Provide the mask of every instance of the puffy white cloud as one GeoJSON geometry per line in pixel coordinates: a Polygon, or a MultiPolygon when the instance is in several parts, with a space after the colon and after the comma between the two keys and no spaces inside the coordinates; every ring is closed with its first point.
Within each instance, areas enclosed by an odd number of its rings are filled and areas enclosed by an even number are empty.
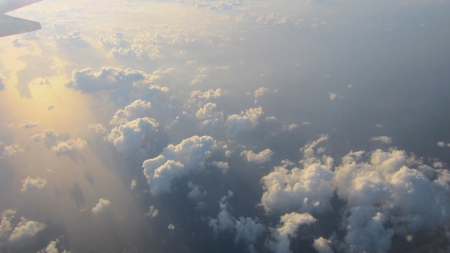
{"type": "Polygon", "coordinates": [[[2,75],[0,73],[0,91],[4,90],[5,88],[5,82],[6,78],[2,75]]]}
{"type": "Polygon", "coordinates": [[[258,108],[251,108],[238,114],[229,115],[226,121],[226,123],[228,126],[228,132],[233,135],[239,134],[240,133],[244,131],[248,131],[256,127],[259,123],[259,119],[264,113],[261,107],[256,107],[258,108]]]}
{"type": "Polygon", "coordinates": [[[229,169],[229,167],[228,162],[214,161],[213,160],[212,165],[215,166],[223,171],[223,173],[226,173],[229,169]]]}
{"type": "Polygon", "coordinates": [[[0,142],[0,158],[5,158],[13,156],[19,153],[23,152],[23,148],[22,150],[18,145],[5,145],[4,143],[0,142]]]}
{"type": "Polygon", "coordinates": [[[90,129],[96,133],[101,135],[105,135],[107,133],[107,129],[101,124],[99,123],[97,124],[90,124],[88,125],[88,129],[90,129]]]}
{"type": "Polygon", "coordinates": [[[175,228],[176,227],[172,224],[169,224],[168,227],[169,230],[174,230],[175,228]]]}
{"type": "Polygon", "coordinates": [[[148,113],[151,108],[151,103],[138,99],[127,106],[123,109],[118,110],[115,114],[110,122],[111,125],[116,125],[125,124],[131,120],[144,117],[147,116],[148,113]]]}
{"type": "Polygon", "coordinates": [[[149,211],[144,215],[147,216],[153,219],[154,218],[159,214],[158,208],[157,210],[154,206],[150,206],[149,209],[149,211]]]}
{"type": "Polygon", "coordinates": [[[214,103],[208,103],[204,105],[205,106],[201,108],[197,111],[196,116],[197,118],[202,119],[208,118],[213,112],[213,110],[216,106],[216,104],[214,103]]]}
{"type": "Polygon", "coordinates": [[[47,129],[43,132],[45,133],[35,135],[31,137],[31,140],[35,142],[48,141],[56,141],[59,135],[58,135],[54,129],[47,129]]]}
{"type": "Polygon", "coordinates": [[[303,153],[303,159],[299,162],[305,166],[307,166],[311,164],[320,162],[315,155],[314,148],[320,143],[326,140],[328,140],[329,136],[327,135],[322,135],[315,141],[311,142],[307,144],[299,150],[303,153]]]}
{"type": "Polygon", "coordinates": [[[374,137],[370,140],[374,141],[378,141],[382,142],[386,144],[391,144],[392,142],[392,138],[387,136],[380,136],[378,137],[374,137]]]}
{"type": "Polygon", "coordinates": [[[236,243],[237,243],[242,240],[243,240],[246,245],[247,245],[250,252],[257,252],[254,248],[254,244],[256,244],[258,237],[260,237],[264,231],[265,229],[264,225],[260,224],[257,219],[253,220],[252,218],[246,217],[248,218],[240,217],[236,222],[235,226],[236,234],[234,241],[236,243]]]}
{"type": "Polygon", "coordinates": [[[436,144],[440,147],[446,147],[444,146],[450,147],[450,143],[445,144],[444,142],[439,142],[436,144]]]}
{"type": "Polygon", "coordinates": [[[130,189],[133,190],[134,190],[137,185],[137,181],[134,179],[133,179],[130,185],[130,189]]]}
{"type": "Polygon", "coordinates": [[[246,159],[249,162],[256,164],[262,164],[267,162],[270,161],[271,157],[274,153],[269,149],[266,149],[257,154],[250,150],[246,150],[242,151],[240,155],[246,159]]]}
{"type": "Polygon", "coordinates": [[[192,172],[198,172],[204,170],[204,159],[209,156],[211,148],[215,145],[213,138],[209,136],[193,136],[186,139],[177,145],[171,144],[163,150],[163,151],[158,157],[146,160],[143,164],[145,174],[149,183],[151,192],[154,195],[171,192],[171,185],[174,180],[185,176],[192,172]]]}
{"type": "Polygon", "coordinates": [[[314,249],[319,253],[332,253],[334,252],[330,246],[331,241],[326,239],[322,237],[318,237],[320,238],[315,239],[313,245],[314,249]]]}
{"type": "Polygon", "coordinates": [[[38,125],[39,124],[26,120],[24,120],[19,126],[19,127],[27,129],[37,127],[38,125]]]}
{"type": "Polygon", "coordinates": [[[95,207],[92,208],[92,213],[95,215],[102,213],[110,208],[111,204],[111,202],[110,201],[106,199],[100,198],[98,203],[97,203],[95,207]]]}
{"type": "Polygon", "coordinates": [[[254,245],[265,230],[264,224],[259,223],[257,218],[254,220],[248,217],[247,218],[241,217],[239,219],[235,219],[227,210],[228,205],[227,200],[233,196],[233,192],[229,191],[228,195],[223,197],[219,203],[220,205],[220,211],[216,219],[210,219],[209,225],[213,230],[216,236],[221,232],[226,231],[235,231],[236,235],[234,241],[236,243],[243,241],[247,246],[250,252],[255,252],[254,245]]]}
{"type": "Polygon", "coordinates": [[[255,98],[258,98],[271,92],[270,91],[268,88],[262,87],[254,91],[254,94],[255,98]]]}
{"type": "Polygon", "coordinates": [[[391,244],[391,239],[394,233],[393,229],[386,229],[384,225],[387,221],[387,219],[382,213],[378,212],[372,207],[358,206],[350,209],[351,214],[348,218],[347,233],[345,240],[348,244],[348,252],[354,253],[359,252],[387,252],[391,244]]]}
{"type": "Polygon", "coordinates": [[[285,125],[283,126],[283,130],[288,131],[292,131],[297,128],[298,128],[298,125],[296,124],[292,124],[288,125],[285,125]]]}
{"type": "Polygon", "coordinates": [[[9,209],[4,211],[3,211],[0,217],[1,218],[0,229],[0,239],[2,239],[6,238],[9,234],[9,232],[13,229],[13,225],[11,223],[11,219],[14,218],[16,211],[9,209]]]}
{"type": "Polygon", "coordinates": [[[330,100],[334,100],[337,96],[337,94],[336,93],[330,92],[329,94],[328,92],[330,100]]]}
{"type": "Polygon", "coordinates": [[[302,169],[298,168],[294,168],[289,171],[285,166],[279,166],[274,168],[276,169],[261,179],[266,190],[261,199],[261,203],[267,212],[275,212],[282,213],[288,211],[310,212],[314,211],[321,212],[325,211],[330,205],[330,201],[334,193],[335,189],[332,182],[334,174],[329,167],[320,163],[314,163],[302,169]]]}
{"type": "Polygon", "coordinates": [[[274,116],[268,116],[266,117],[265,118],[266,123],[267,122],[275,121],[278,119],[274,116]]]}
{"type": "Polygon", "coordinates": [[[21,191],[24,192],[31,190],[39,189],[44,187],[47,183],[47,181],[46,180],[39,177],[35,178],[32,178],[28,177],[24,180],[22,180],[22,187],[21,191]]]}
{"type": "MultiPolygon", "coordinates": [[[[59,239],[52,241],[47,245],[47,247],[39,251],[38,253],[59,253],[57,246],[58,242],[59,244],[59,239]]],[[[60,253],[70,253],[70,252],[65,250],[60,253]]]]}
{"type": "Polygon", "coordinates": [[[70,139],[66,141],[58,141],[58,143],[50,149],[55,152],[57,156],[64,155],[68,155],[73,153],[85,147],[87,143],[86,141],[79,138],[77,139],[70,139]]]}
{"type": "Polygon", "coordinates": [[[280,253],[291,253],[290,246],[290,239],[296,235],[296,231],[299,226],[304,224],[309,225],[318,221],[306,212],[301,214],[294,212],[281,216],[280,221],[281,225],[276,229],[272,229],[271,240],[266,244],[273,252],[280,253]]]}
{"type": "Polygon", "coordinates": [[[81,32],[77,31],[72,31],[74,32],[71,32],[66,35],[54,35],[52,38],[55,42],[59,49],[60,48],[68,49],[72,50],[76,49],[87,48],[91,46],[91,44],[87,38],[83,36],[81,32]]]}
{"type": "Polygon", "coordinates": [[[188,187],[191,191],[187,194],[187,198],[198,202],[200,199],[204,197],[207,193],[204,189],[203,191],[200,186],[195,184],[191,182],[188,182],[188,187]]]}
{"type": "Polygon", "coordinates": [[[68,88],[71,88],[75,90],[79,90],[84,93],[98,92],[105,90],[114,90],[111,94],[111,99],[114,101],[128,100],[126,99],[133,88],[133,84],[146,80],[147,76],[145,72],[129,69],[123,69],[112,67],[102,67],[100,70],[96,71],[89,68],[78,70],[73,70],[71,79],[64,85],[68,88]]]}
{"type": "Polygon", "coordinates": [[[9,240],[11,242],[20,242],[34,236],[35,235],[46,227],[45,224],[34,221],[29,221],[22,217],[20,222],[17,225],[12,231],[10,235],[9,240]]]}
{"type": "Polygon", "coordinates": [[[119,153],[127,155],[133,155],[137,158],[142,159],[146,154],[146,150],[142,147],[143,143],[143,139],[145,135],[151,132],[157,131],[158,123],[154,119],[145,117],[143,118],[139,118],[114,128],[111,132],[107,137],[108,141],[114,145],[119,153]]]}

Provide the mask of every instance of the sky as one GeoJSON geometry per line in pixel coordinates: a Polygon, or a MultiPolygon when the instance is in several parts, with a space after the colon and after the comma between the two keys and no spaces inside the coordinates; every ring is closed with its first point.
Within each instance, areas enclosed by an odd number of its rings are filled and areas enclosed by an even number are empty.
{"type": "Polygon", "coordinates": [[[447,1],[401,0],[229,1],[45,0],[7,14],[40,22],[42,27],[39,31],[0,38],[0,251],[44,253],[69,252],[269,252],[280,253],[299,252],[337,253],[377,252],[450,252],[450,118],[450,85],[450,5],[447,1]]]}

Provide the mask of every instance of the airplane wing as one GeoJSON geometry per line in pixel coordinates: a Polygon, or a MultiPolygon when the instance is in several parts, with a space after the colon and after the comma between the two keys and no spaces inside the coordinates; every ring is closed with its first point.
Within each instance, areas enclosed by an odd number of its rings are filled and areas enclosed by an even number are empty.
{"type": "Polygon", "coordinates": [[[0,0],[0,37],[2,37],[16,34],[29,32],[41,29],[41,25],[37,22],[27,20],[9,16],[4,14],[4,13],[38,2],[42,0],[0,0]]]}
{"type": "Polygon", "coordinates": [[[41,29],[41,27],[40,23],[23,19],[18,18],[9,16],[8,15],[0,14],[0,37],[29,32],[41,29]]]}

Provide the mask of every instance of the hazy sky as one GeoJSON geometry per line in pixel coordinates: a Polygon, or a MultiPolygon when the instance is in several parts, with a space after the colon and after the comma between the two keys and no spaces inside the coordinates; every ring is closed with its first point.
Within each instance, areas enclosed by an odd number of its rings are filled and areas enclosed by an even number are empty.
{"type": "Polygon", "coordinates": [[[450,4],[445,1],[364,1],[218,1],[46,0],[8,14],[40,22],[43,28],[36,32],[0,38],[0,252],[273,252],[277,253],[300,252],[449,252],[450,214],[450,119],[448,113],[450,109],[450,4]]]}

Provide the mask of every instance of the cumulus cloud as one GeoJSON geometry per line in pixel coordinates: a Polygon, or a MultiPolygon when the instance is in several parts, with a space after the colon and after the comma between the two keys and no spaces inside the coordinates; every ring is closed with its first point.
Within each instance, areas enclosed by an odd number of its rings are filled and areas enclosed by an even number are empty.
{"type": "Polygon", "coordinates": [[[319,253],[333,253],[333,251],[331,247],[330,246],[331,241],[326,239],[322,237],[318,237],[320,238],[315,239],[313,245],[314,249],[319,253]]]}
{"type": "Polygon", "coordinates": [[[157,157],[144,161],[143,166],[146,177],[150,186],[150,190],[153,195],[157,195],[163,193],[171,193],[171,186],[174,180],[185,176],[192,172],[201,172],[204,168],[204,161],[209,155],[215,144],[213,139],[209,136],[193,136],[186,139],[177,145],[170,144],[168,147],[164,148],[163,152],[157,157]]]}
{"type": "Polygon", "coordinates": [[[238,114],[229,115],[226,121],[226,123],[228,127],[228,132],[233,135],[239,134],[240,133],[244,131],[248,131],[251,130],[256,127],[259,123],[259,119],[264,113],[261,107],[256,107],[258,108],[251,108],[238,114]]]}
{"type": "Polygon", "coordinates": [[[347,233],[344,240],[349,244],[348,252],[354,253],[361,252],[387,252],[391,244],[391,239],[394,233],[393,229],[387,229],[384,225],[387,221],[387,217],[380,212],[376,212],[375,208],[364,206],[357,206],[350,209],[351,214],[348,218],[347,233]]]}
{"type": "Polygon", "coordinates": [[[337,94],[332,92],[331,92],[329,93],[328,93],[330,100],[334,100],[337,96],[337,94]]]}
{"type": "Polygon", "coordinates": [[[370,140],[374,141],[378,141],[382,142],[386,144],[391,144],[392,142],[392,138],[387,136],[380,136],[378,137],[374,137],[370,140]]]}
{"type": "Polygon", "coordinates": [[[257,154],[250,150],[246,150],[242,151],[240,155],[246,159],[249,162],[256,164],[262,164],[267,162],[270,161],[271,157],[274,153],[269,149],[266,149],[257,154]]]}
{"type": "Polygon", "coordinates": [[[229,168],[228,162],[214,161],[213,160],[212,165],[215,166],[223,171],[223,173],[224,173],[228,172],[229,168]]]}
{"type": "Polygon", "coordinates": [[[246,244],[250,252],[256,252],[254,246],[259,238],[265,230],[264,224],[259,223],[258,219],[247,218],[241,217],[239,219],[235,219],[227,210],[229,204],[228,204],[227,200],[233,196],[233,192],[229,191],[228,195],[221,198],[220,203],[220,211],[216,218],[210,219],[209,225],[213,230],[216,236],[221,232],[226,231],[232,231],[236,232],[234,243],[242,241],[246,244]]]}
{"type": "Polygon", "coordinates": [[[114,101],[126,101],[129,94],[133,88],[133,84],[146,80],[147,76],[145,72],[129,69],[123,69],[112,67],[103,67],[97,71],[87,68],[73,71],[71,79],[65,84],[66,87],[86,93],[98,92],[106,90],[114,90],[111,94],[111,99],[114,101]]]}
{"type": "Polygon", "coordinates": [[[290,239],[296,236],[296,231],[299,226],[304,224],[309,225],[318,221],[306,212],[301,214],[294,212],[281,216],[280,221],[280,225],[277,229],[272,229],[271,240],[266,243],[267,247],[271,250],[276,253],[291,253],[290,246],[290,239]]]}
{"type": "Polygon", "coordinates": [[[0,142],[0,158],[5,158],[13,156],[19,153],[23,152],[23,148],[22,150],[18,145],[6,145],[2,142],[0,142]]]}
{"type": "Polygon", "coordinates": [[[68,155],[72,154],[78,150],[79,150],[85,147],[87,143],[86,141],[79,138],[77,139],[70,139],[66,141],[58,141],[58,143],[50,149],[55,152],[57,156],[64,155],[68,155]]]}
{"type": "Polygon", "coordinates": [[[35,178],[32,178],[28,177],[24,180],[22,180],[22,187],[21,191],[24,192],[32,190],[34,190],[42,188],[47,184],[47,182],[46,180],[39,177],[35,178]]]}
{"type": "Polygon", "coordinates": [[[116,125],[125,124],[131,120],[132,120],[146,116],[151,108],[151,103],[140,99],[133,102],[129,105],[124,108],[117,111],[110,122],[111,125],[116,125]]]}
{"type": "Polygon", "coordinates": [[[255,98],[258,98],[271,92],[270,91],[268,88],[262,87],[254,91],[254,94],[255,98]]]}
{"type": "Polygon", "coordinates": [[[175,228],[176,227],[172,224],[169,224],[168,227],[169,230],[174,230],[175,228]]]}
{"type": "Polygon", "coordinates": [[[0,74],[0,91],[4,90],[5,88],[5,83],[6,77],[4,77],[4,76],[0,74]]]}
{"type": "MultiPolygon", "coordinates": [[[[59,253],[57,245],[59,243],[59,239],[52,241],[47,245],[47,247],[39,251],[38,253],[59,253]]],[[[65,250],[60,253],[70,253],[70,252],[65,250]]]]}
{"type": "Polygon", "coordinates": [[[111,202],[110,201],[106,199],[100,198],[98,203],[97,203],[95,207],[92,208],[92,213],[95,215],[102,213],[110,208],[111,204],[111,202]]]}
{"type": "Polygon", "coordinates": [[[9,209],[4,211],[3,211],[0,217],[1,218],[0,225],[0,239],[4,239],[8,237],[10,232],[13,228],[13,226],[11,222],[12,218],[14,218],[16,211],[9,209]]]}
{"type": "Polygon", "coordinates": [[[20,222],[17,225],[12,231],[10,235],[9,240],[11,242],[21,242],[28,239],[32,237],[42,230],[46,227],[45,224],[34,221],[29,221],[22,217],[20,222]]]}
{"type": "Polygon", "coordinates": [[[195,184],[191,182],[188,182],[188,187],[190,190],[191,191],[187,194],[187,198],[193,200],[197,202],[202,198],[205,196],[206,196],[207,192],[200,187],[200,186],[195,184]]]}
{"type": "Polygon", "coordinates": [[[54,35],[52,38],[55,42],[58,47],[58,48],[62,48],[66,49],[75,50],[83,48],[87,48],[91,46],[91,44],[89,41],[81,32],[77,31],[72,31],[74,32],[71,32],[66,35],[54,35]]]}
{"type": "Polygon", "coordinates": [[[147,216],[153,219],[154,218],[159,214],[158,208],[157,210],[154,206],[150,206],[149,209],[149,211],[144,215],[147,216]]]}
{"type": "Polygon", "coordinates": [[[144,147],[142,147],[143,143],[143,139],[145,135],[157,130],[158,124],[154,119],[145,117],[143,118],[139,118],[114,128],[108,136],[107,138],[109,142],[113,144],[118,152],[125,155],[133,155],[139,159],[143,159],[147,153],[144,147]]]}
{"type": "Polygon", "coordinates": [[[37,127],[38,125],[39,124],[26,120],[24,120],[19,126],[19,127],[27,129],[37,127]]]}
{"type": "Polygon", "coordinates": [[[288,125],[285,125],[283,126],[283,130],[288,131],[292,131],[297,128],[298,128],[298,125],[296,124],[292,124],[288,125]]]}
{"type": "Polygon", "coordinates": [[[58,135],[54,129],[47,129],[43,132],[45,133],[35,135],[31,137],[31,140],[35,142],[47,141],[51,141],[52,142],[56,141],[59,135],[58,135]]]}
{"type": "Polygon", "coordinates": [[[88,125],[88,129],[90,129],[96,133],[102,135],[103,135],[107,134],[107,130],[102,124],[98,123],[99,124],[90,124],[88,125]]]}

